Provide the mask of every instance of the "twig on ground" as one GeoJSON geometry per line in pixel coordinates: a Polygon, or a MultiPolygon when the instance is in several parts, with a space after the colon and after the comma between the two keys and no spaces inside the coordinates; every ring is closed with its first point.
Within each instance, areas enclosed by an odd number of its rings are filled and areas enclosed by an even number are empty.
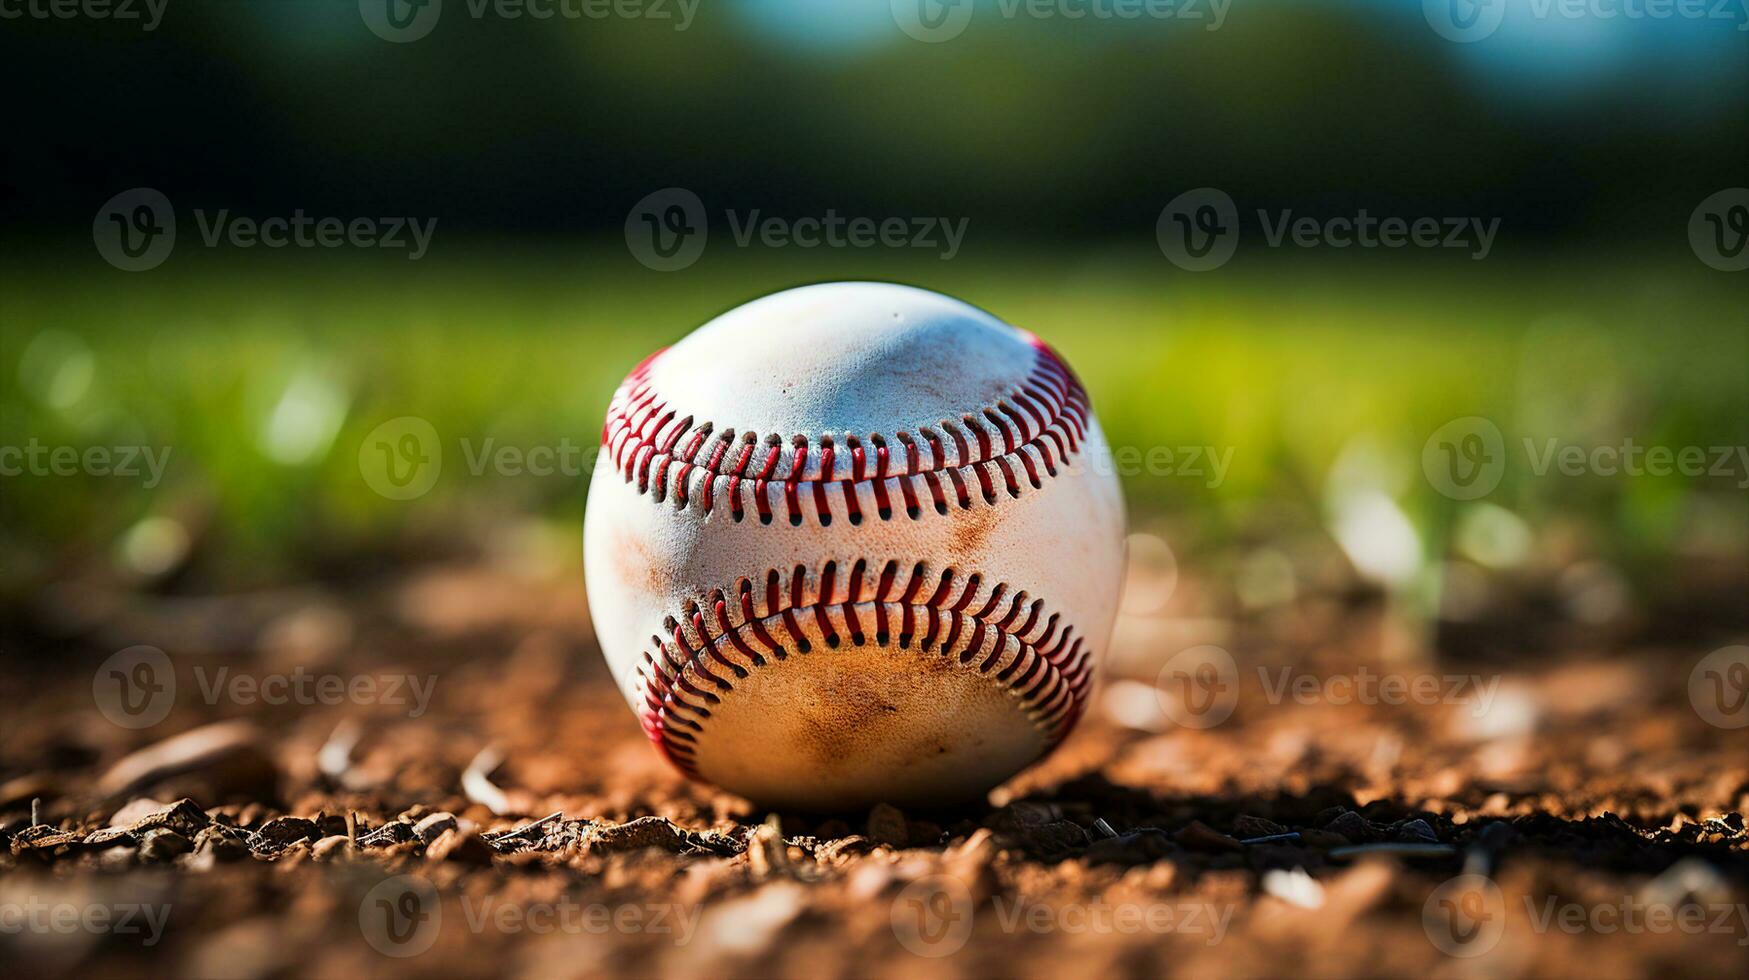
{"type": "Polygon", "coordinates": [[[490,781],[490,776],[503,761],[502,753],[494,746],[488,746],[480,751],[469,764],[461,777],[462,789],[469,800],[485,806],[495,814],[502,815],[512,808],[505,792],[490,781]]]}
{"type": "Polygon", "coordinates": [[[348,776],[352,773],[352,751],[362,737],[363,728],[355,719],[345,718],[335,727],[317,754],[317,766],[322,775],[338,786],[349,786],[348,776]]]}
{"type": "Polygon", "coordinates": [[[1299,841],[1302,835],[1297,830],[1284,833],[1241,839],[1240,844],[1249,845],[1280,842],[1299,841]]]}
{"type": "Polygon", "coordinates": [[[499,842],[525,836],[530,832],[562,818],[562,811],[556,811],[546,816],[522,826],[487,838],[491,842],[495,844],[499,842]]]}
{"type": "Polygon", "coordinates": [[[1340,859],[1371,854],[1393,855],[1403,857],[1440,857],[1456,854],[1458,849],[1448,844],[1408,843],[1391,843],[1387,842],[1340,847],[1330,850],[1327,855],[1332,859],[1340,859]]]}

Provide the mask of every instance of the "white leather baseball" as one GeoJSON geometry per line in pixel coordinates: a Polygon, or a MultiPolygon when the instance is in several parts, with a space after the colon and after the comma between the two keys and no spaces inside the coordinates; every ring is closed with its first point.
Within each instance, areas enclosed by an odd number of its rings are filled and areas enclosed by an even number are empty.
{"type": "Polygon", "coordinates": [[[612,399],[588,499],[584,536],[588,597],[595,628],[613,674],[658,749],[682,771],[764,804],[817,810],[861,808],[879,801],[923,806],[977,797],[1053,748],[1081,714],[1115,616],[1123,562],[1123,510],[1114,475],[1089,461],[1104,458],[1104,441],[1079,383],[1048,346],[976,308],[925,290],[882,283],[835,283],[791,289],[732,309],[637,367],[612,399]]]}

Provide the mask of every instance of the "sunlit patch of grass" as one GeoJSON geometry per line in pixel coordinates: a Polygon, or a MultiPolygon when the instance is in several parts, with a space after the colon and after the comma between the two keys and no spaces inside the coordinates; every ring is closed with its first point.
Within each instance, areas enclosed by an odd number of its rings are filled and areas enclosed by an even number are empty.
{"type": "MultiPolygon", "coordinates": [[[[149,274],[124,275],[90,261],[11,270],[0,296],[9,341],[0,358],[0,400],[9,444],[162,446],[173,454],[161,486],[113,477],[7,477],[0,545],[21,556],[101,556],[146,514],[190,514],[235,562],[263,576],[290,556],[378,546],[410,527],[441,528],[452,513],[482,509],[576,516],[587,476],[472,473],[468,454],[494,446],[594,447],[608,393],[632,363],[721,310],[786,285],[835,278],[895,278],[957,294],[1039,334],[1062,350],[1087,384],[1114,446],[1212,449],[1230,460],[1218,484],[1205,460],[1196,474],[1133,474],[1125,480],[1135,510],[1191,515],[1215,543],[1240,531],[1260,508],[1320,517],[1332,463],[1361,439],[1388,461],[1384,491],[1426,527],[1448,526],[1453,508],[1420,474],[1426,436],[1450,419],[1477,414],[1495,420],[1522,463],[1522,439],[1707,445],[1749,442],[1749,325],[1722,278],[1696,271],[1556,265],[1537,270],[1427,262],[1394,266],[1239,263],[1215,273],[1190,276],[1144,256],[1066,264],[1042,250],[946,263],[915,260],[869,268],[842,254],[778,259],[752,252],[713,252],[687,273],[665,276],[638,268],[621,248],[485,250],[409,263],[273,255],[240,259],[191,254],[149,274]],[[432,492],[414,501],[385,500],[361,479],[358,456],[363,437],[384,420],[408,415],[427,419],[442,437],[443,473],[432,492]]],[[[1552,514],[1591,522],[1631,554],[1667,551],[1697,496],[1737,490],[1710,481],[1540,478],[1515,464],[1491,499],[1534,522],[1552,514]]]]}

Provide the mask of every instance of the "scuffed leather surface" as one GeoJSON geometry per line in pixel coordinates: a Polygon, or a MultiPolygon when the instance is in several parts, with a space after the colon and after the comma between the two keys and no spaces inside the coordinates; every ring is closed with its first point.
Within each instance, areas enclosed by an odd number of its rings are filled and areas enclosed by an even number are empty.
{"type": "MultiPolygon", "coordinates": [[[[918,563],[1005,584],[1039,598],[1085,639],[1095,666],[1109,638],[1121,580],[1123,515],[1116,478],[1089,465],[1105,455],[1098,424],[1089,417],[1083,445],[1041,488],[960,509],[833,524],[733,521],[723,509],[706,513],[639,493],[603,456],[593,476],[586,515],[585,552],[591,614],[610,668],[635,711],[645,709],[638,668],[665,637],[665,621],[746,579],[763,584],[770,569],[818,568],[825,560],[918,563]]],[[[884,799],[924,802],[977,796],[1047,750],[1051,739],[1029,715],[1019,696],[962,666],[869,640],[865,645],[814,649],[752,670],[723,693],[697,737],[698,775],[764,803],[843,808],[884,799]]],[[[840,283],[794,289],[729,312],[677,344],[651,366],[658,386],[676,408],[724,427],[809,436],[908,432],[986,406],[1027,375],[1038,356],[1028,336],[971,307],[926,291],[884,284],[840,283]]]]}

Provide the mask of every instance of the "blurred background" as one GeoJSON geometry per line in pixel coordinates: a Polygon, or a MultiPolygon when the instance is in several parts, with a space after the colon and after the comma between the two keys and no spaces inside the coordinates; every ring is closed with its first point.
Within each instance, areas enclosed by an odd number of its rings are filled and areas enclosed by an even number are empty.
{"type": "MultiPolygon", "coordinates": [[[[352,927],[380,872],[412,869],[472,894],[700,903],[709,940],[444,933],[447,971],[915,975],[880,902],[905,876],[984,861],[976,881],[1060,903],[1203,896],[1241,905],[1236,942],[1217,949],[1192,937],[992,936],[942,968],[986,977],[1061,962],[1137,973],[1423,975],[1451,962],[1418,929],[1432,883],[1512,853],[1512,895],[1707,894],[1748,883],[1749,461],[1749,14],[1718,3],[1653,8],[1518,0],[128,0],[0,0],[0,514],[0,899],[56,893],[33,869],[180,867],[174,930],[155,960],[201,976],[429,974],[352,927]],[[1130,510],[1129,579],[1099,692],[1073,738],[982,808],[781,818],[679,778],[652,752],[600,662],[582,593],[582,510],[609,394],[635,363],[719,313],[769,292],[835,278],[903,281],[958,296],[1050,341],[1081,376],[1113,448],[1130,510]],[[267,702],[248,686],[302,678],[425,684],[415,705],[380,693],[267,702]],[[1336,697],[1364,670],[1465,682],[1429,704],[1336,697]],[[1226,702],[1212,719],[1171,682],[1213,670],[1226,702]],[[1240,663],[1317,680],[1308,699],[1284,694],[1240,663]]],[[[1490,975],[1664,975],[1742,961],[1737,937],[1556,936],[1505,946],[1490,975]]],[[[164,974],[119,936],[0,943],[37,973],[164,974]]]]}
{"type": "MultiPolygon", "coordinates": [[[[1691,634],[1742,622],[1749,549],[1749,462],[1732,455],[1709,475],[1636,476],[1538,466],[1550,447],[1739,447],[1749,443],[1749,328],[1740,278],[1701,259],[1689,232],[1702,202],[1743,182],[1749,85],[1743,18],[1568,16],[1516,0],[1468,20],[1466,5],[1194,0],[1167,6],[795,0],[634,4],[606,17],[594,5],[173,1],[134,20],[19,16],[0,24],[0,75],[14,94],[1,160],[0,417],[11,446],[150,447],[136,477],[15,464],[0,496],[0,618],[43,639],[78,627],[44,621],[42,589],[72,581],[147,592],[240,591],[307,579],[345,580],[410,556],[467,552],[519,528],[573,566],[589,464],[609,391],[635,361],[728,307],[794,284],[838,278],[900,279],[960,296],[1051,340],[1083,375],[1114,445],[1203,450],[1224,467],[1141,467],[1125,479],[1144,552],[1212,579],[1223,611],[1258,611],[1334,581],[1397,596],[1413,636],[1456,644],[1533,649],[1557,621],[1643,638],[1651,622],[1691,634]],[[1494,225],[1485,249],[1271,244],[1280,220],[1364,215],[1494,225]],[[424,223],[429,241],[400,247],[239,245],[214,222],[300,216],[424,223]],[[1208,272],[1181,269],[1161,246],[1167,203],[1200,187],[1235,201],[1241,236],[1229,262],[1208,272]],[[814,247],[742,232],[748,222],[830,216],[942,220],[962,233],[891,247],[814,247]],[[430,422],[445,452],[427,493],[395,500],[371,489],[366,435],[408,415],[430,422]],[[1468,501],[1441,492],[1422,465],[1443,425],[1478,418],[1499,431],[1498,486],[1468,501]],[[676,187],[696,196],[710,229],[683,269],[658,272],[629,244],[652,195],[676,187]],[[176,216],[175,246],[138,272],[105,261],[101,239],[136,187],[156,190],[176,216]],[[486,461],[481,448],[506,448],[547,468],[486,461]],[[1510,631],[1463,629],[1491,615],[1510,631]]],[[[1728,197],[1716,220],[1724,253],[1749,213],[1728,197]]]]}

